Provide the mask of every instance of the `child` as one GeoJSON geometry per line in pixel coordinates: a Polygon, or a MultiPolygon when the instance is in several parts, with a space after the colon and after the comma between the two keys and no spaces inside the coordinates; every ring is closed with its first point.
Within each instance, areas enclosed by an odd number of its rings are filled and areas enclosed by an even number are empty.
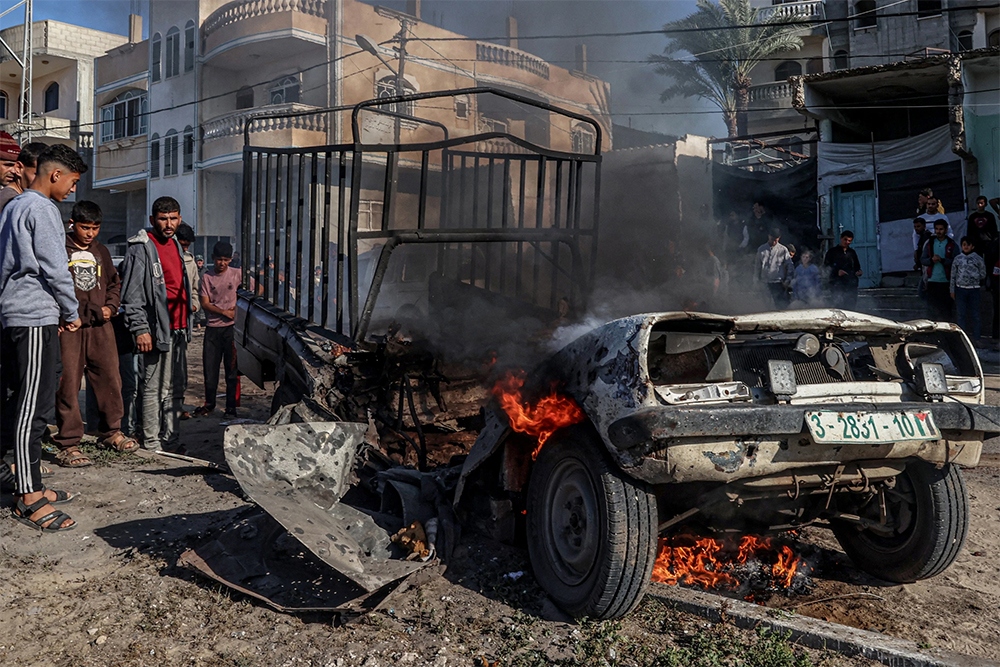
{"type": "Polygon", "coordinates": [[[239,381],[234,343],[234,329],[237,289],[241,282],[241,271],[230,266],[233,255],[232,245],[221,240],[213,248],[213,267],[206,271],[201,280],[200,291],[201,304],[208,318],[203,347],[203,363],[206,397],[206,403],[195,411],[195,416],[205,416],[214,412],[219,379],[219,364],[223,364],[226,375],[226,417],[236,417],[239,381]]]}
{"type": "Polygon", "coordinates": [[[975,341],[980,337],[980,298],[981,284],[986,276],[986,268],[982,257],[974,252],[976,244],[966,235],[961,238],[962,253],[955,258],[951,266],[950,285],[951,298],[955,301],[959,326],[975,341]]]}
{"type": "Polygon", "coordinates": [[[820,277],[819,268],[812,263],[813,255],[811,251],[805,249],[801,255],[800,265],[796,267],[792,284],[792,295],[793,301],[808,305],[815,305],[820,299],[820,277]]]}
{"type": "Polygon", "coordinates": [[[56,398],[58,432],[54,439],[59,448],[56,460],[65,467],[82,467],[92,465],[91,460],[78,448],[84,429],[78,398],[80,384],[85,371],[89,387],[93,389],[97,402],[99,417],[97,428],[100,443],[104,446],[122,452],[132,452],[138,448],[138,442],[120,431],[123,412],[121,378],[114,330],[111,320],[118,313],[120,302],[120,279],[108,249],[95,239],[101,229],[102,213],[98,205],[88,201],[79,201],[72,209],[70,221],[71,227],[65,238],[65,246],[83,326],[77,331],[64,333],[60,336],[63,370],[56,398]]]}
{"type": "Polygon", "coordinates": [[[0,320],[3,326],[3,424],[0,442],[4,447],[12,442],[16,453],[16,505],[13,511],[14,518],[39,530],[50,532],[70,530],[76,525],[71,517],[53,508],[52,504],[70,501],[73,496],[65,492],[48,489],[42,484],[40,463],[42,434],[53,417],[60,359],[59,331],[74,333],[81,325],[73,282],[65,257],[63,223],[57,207],[51,200],[62,201],[72,192],[87,167],[78,154],[67,146],[57,144],[45,150],[38,158],[36,176],[29,188],[6,206],[0,219],[0,320]]]}

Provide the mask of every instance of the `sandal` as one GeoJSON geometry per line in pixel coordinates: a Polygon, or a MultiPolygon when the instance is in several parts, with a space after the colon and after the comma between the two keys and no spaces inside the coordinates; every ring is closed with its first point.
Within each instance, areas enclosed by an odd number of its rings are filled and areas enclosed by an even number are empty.
{"type": "Polygon", "coordinates": [[[59,450],[55,455],[56,462],[63,467],[74,468],[80,468],[93,465],[93,461],[77,446],[73,446],[66,449],[59,450]]]}
{"type": "Polygon", "coordinates": [[[211,415],[210,414],[216,409],[212,406],[204,405],[197,408],[194,412],[194,416],[198,417],[211,415]]]}
{"type": "Polygon", "coordinates": [[[109,449],[122,453],[131,453],[137,450],[140,446],[137,440],[124,434],[123,432],[117,431],[116,433],[101,441],[100,445],[109,449]]]}
{"type": "Polygon", "coordinates": [[[80,494],[76,493],[70,493],[63,490],[51,489],[45,486],[42,491],[46,493],[50,492],[55,495],[55,499],[47,499],[50,504],[55,505],[64,504],[70,502],[80,494]]]}
{"type": "Polygon", "coordinates": [[[68,515],[60,510],[55,510],[33,521],[30,517],[52,503],[44,497],[28,506],[24,503],[23,498],[19,498],[15,508],[12,513],[15,519],[42,532],[61,532],[74,529],[77,523],[68,515]],[[61,525],[67,520],[74,522],[67,526],[61,525]]]}

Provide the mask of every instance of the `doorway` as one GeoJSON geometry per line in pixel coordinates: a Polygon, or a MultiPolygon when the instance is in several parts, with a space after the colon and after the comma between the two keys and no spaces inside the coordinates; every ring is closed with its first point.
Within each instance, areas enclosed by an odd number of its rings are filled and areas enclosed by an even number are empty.
{"type": "Polygon", "coordinates": [[[834,191],[834,215],[835,237],[832,243],[839,243],[840,233],[847,229],[854,232],[854,240],[852,246],[857,253],[863,272],[859,280],[859,288],[879,287],[881,279],[881,267],[879,254],[874,185],[871,180],[837,187],[834,191]]]}

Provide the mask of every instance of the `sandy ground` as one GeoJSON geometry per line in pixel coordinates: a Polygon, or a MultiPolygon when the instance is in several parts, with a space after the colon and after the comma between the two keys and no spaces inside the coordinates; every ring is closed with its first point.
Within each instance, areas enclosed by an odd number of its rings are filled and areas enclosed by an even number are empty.
{"type": "MultiPolygon", "coordinates": [[[[182,665],[242,667],[384,665],[514,665],[575,664],[644,665],[662,649],[690,644],[691,637],[706,631],[705,623],[648,599],[623,623],[571,624],[549,602],[533,580],[523,551],[468,536],[447,571],[427,573],[424,584],[394,595],[383,609],[342,626],[327,614],[281,614],[177,566],[177,556],[230,524],[248,506],[233,478],[171,460],[112,456],[87,469],[58,469],[48,485],[83,493],[66,508],[81,525],[71,533],[42,536],[9,518],[10,496],[5,496],[0,514],[0,567],[5,583],[0,589],[0,665],[13,667],[182,665]]],[[[858,573],[822,530],[804,531],[815,572],[812,589],[798,596],[773,595],[766,604],[1000,661],[1000,628],[995,624],[1000,592],[1000,455],[966,475],[973,511],[972,529],[964,552],[954,566],[936,579],[905,586],[889,586],[858,573]]],[[[182,422],[183,439],[191,455],[220,460],[223,425],[218,416],[182,422]]],[[[242,417],[266,419],[271,395],[244,382],[242,417]]],[[[200,337],[191,348],[190,405],[200,405],[200,337]]],[[[870,662],[808,651],[813,665],[866,665],[870,662]]],[[[752,642],[752,636],[727,629],[738,642],[752,642]]],[[[991,402],[998,401],[1000,383],[992,379],[991,402]]],[[[987,450],[1000,453],[994,441],[987,450]]]]}

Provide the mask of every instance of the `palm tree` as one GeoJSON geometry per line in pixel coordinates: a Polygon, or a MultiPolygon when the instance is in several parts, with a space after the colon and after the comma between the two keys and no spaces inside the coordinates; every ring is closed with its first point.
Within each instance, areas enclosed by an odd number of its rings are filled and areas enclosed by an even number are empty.
{"type": "Polygon", "coordinates": [[[744,135],[747,130],[746,114],[749,104],[749,91],[752,84],[750,73],[754,66],[776,53],[799,50],[803,44],[794,26],[771,25],[782,20],[775,14],[765,19],[760,18],[758,9],[750,6],[749,0],[697,0],[697,10],[691,15],[665,25],[663,29],[669,40],[663,55],[650,55],[650,61],[658,64],[656,71],[672,79],[672,84],[661,94],[661,100],[679,96],[689,97],[696,96],[710,100],[722,110],[730,137],[744,135]],[[682,52],[690,54],[692,59],[677,59],[675,55],[682,52]]]}

